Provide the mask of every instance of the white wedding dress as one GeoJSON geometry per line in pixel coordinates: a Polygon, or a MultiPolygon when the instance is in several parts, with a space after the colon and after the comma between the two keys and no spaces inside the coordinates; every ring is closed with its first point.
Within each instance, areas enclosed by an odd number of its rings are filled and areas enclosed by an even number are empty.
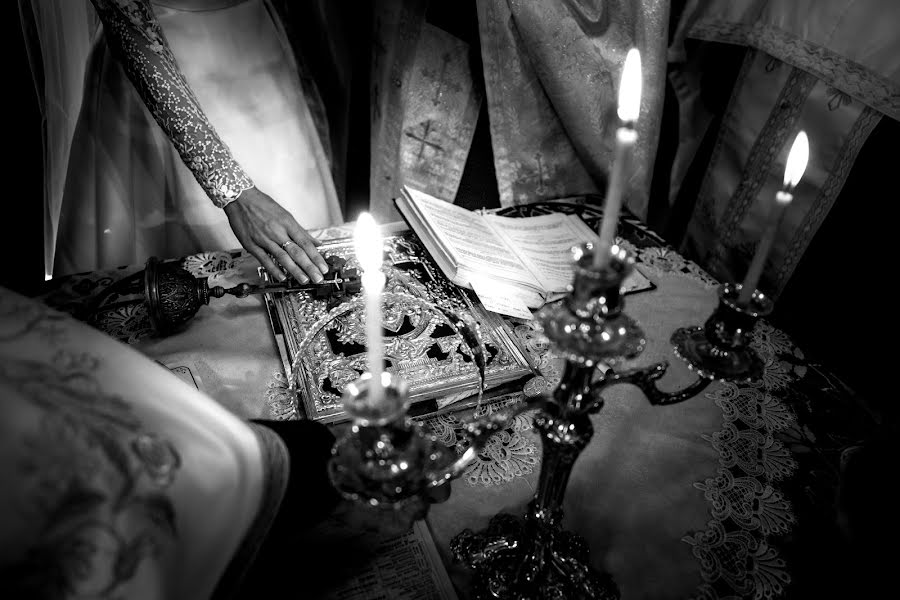
{"type": "Polygon", "coordinates": [[[85,73],[83,99],[69,154],[55,243],[54,275],[144,262],[149,256],[174,257],[205,250],[226,250],[240,247],[220,206],[253,184],[285,207],[308,230],[343,221],[325,149],[318,136],[297,73],[295,59],[275,13],[263,0],[108,0],[93,1],[103,21],[94,38],[85,73]],[[140,94],[125,72],[140,81],[140,94]]]}

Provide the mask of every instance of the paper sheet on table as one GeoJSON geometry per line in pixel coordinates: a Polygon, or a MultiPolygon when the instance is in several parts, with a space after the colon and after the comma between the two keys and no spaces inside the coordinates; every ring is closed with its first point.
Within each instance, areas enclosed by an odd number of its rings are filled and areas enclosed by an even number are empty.
{"type": "Polygon", "coordinates": [[[409,532],[401,536],[384,541],[376,551],[377,558],[369,569],[348,580],[329,596],[327,600],[383,600],[389,598],[393,600],[457,600],[457,596],[426,523],[420,519],[409,532]]]}
{"type": "Polygon", "coordinates": [[[199,377],[187,366],[183,365],[173,366],[169,366],[157,361],[155,361],[169,369],[171,372],[190,385],[201,391],[204,391],[201,386],[199,377]]]}
{"type": "Polygon", "coordinates": [[[485,309],[497,313],[527,320],[531,320],[533,316],[527,305],[526,301],[517,293],[517,289],[480,278],[470,278],[470,285],[475,292],[485,309]]]}

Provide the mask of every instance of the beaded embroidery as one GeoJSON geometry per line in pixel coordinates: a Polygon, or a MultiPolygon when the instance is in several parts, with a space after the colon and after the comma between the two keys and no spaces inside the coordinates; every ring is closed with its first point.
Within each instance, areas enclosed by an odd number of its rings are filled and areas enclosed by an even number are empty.
{"type": "Polygon", "coordinates": [[[154,118],[167,135],[183,160],[212,201],[221,208],[238,198],[243,191],[255,185],[236,161],[207,118],[182,73],[147,0],[91,0],[104,26],[110,48],[121,64],[154,118]]]}

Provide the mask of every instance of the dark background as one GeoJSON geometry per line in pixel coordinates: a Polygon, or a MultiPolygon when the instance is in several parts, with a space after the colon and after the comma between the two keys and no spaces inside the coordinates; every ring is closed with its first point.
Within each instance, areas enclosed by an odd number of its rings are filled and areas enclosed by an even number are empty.
{"type": "Polygon", "coordinates": [[[8,43],[6,66],[8,77],[4,84],[4,113],[5,175],[4,196],[0,213],[0,234],[3,265],[0,269],[0,285],[28,294],[36,292],[44,281],[43,252],[43,185],[41,116],[25,48],[19,17],[18,2],[3,2],[3,37],[8,43]]]}

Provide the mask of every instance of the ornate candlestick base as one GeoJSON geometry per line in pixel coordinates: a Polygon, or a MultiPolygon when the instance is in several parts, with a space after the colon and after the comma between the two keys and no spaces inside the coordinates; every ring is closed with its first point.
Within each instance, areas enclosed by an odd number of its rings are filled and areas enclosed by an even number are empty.
{"type": "Polygon", "coordinates": [[[475,600],[491,600],[499,598],[596,599],[619,599],[619,591],[611,576],[588,567],[589,551],[583,538],[559,528],[543,528],[530,518],[530,509],[524,519],[505,514],[494,516],[486,529],[478,533],[467,530],[452,540],[451,549],[455,557],[466,557],[465,563],[474,570],[475,600]],[[529,594],[515,592],[527,586],[529,594]]]}
{"type": "Polygon", "coordinates": [[[567,406],[559,403],[563,397],[574,400],[580,396],[590,396],[590,380],[592,368],[568,363],[567,372],[570,381],[580,381],[578,385],[558,393],[537,414],[534,423],[541,436],[543,448],[541,471],[537,490],[523,518],[502,514],[493,517],[486,529],[476,533],[468,528],[452,539],[450,547],[455,559],[461,561],[474,571],[474,598],[479,599],[615,599],[619,597],[618,588],[610,575],[597,571],[589,565],[589,547],[580,536],[562,529],[562,502],[570,473],[577,458],[593,436],[593,429],[588,414],[599,410],[601,402],[575,410],[571,401],[567,406]]]}
{"type": "Polygon", "coordinates": [[[608,263],[599,267],[593,265],[592,247],[586,246],[577,250],[575,273],[569,296],[560,303],[547,306],[536,315],[538,323],[556,351],[567,360],[559,386],[537,414],[534,423],[543,443],[542,464],[537,490],[523,520],[506,514],[494,517],[486,530],[478,533],[466,529],[452,540],[451,549],[455,557],[475,571],[476,598],[603,598],[619,598],[618,589],[611,577],[590,567],[588,547],[584,539],[561,528],[563,497],[574,462],[594,435],[589,415],[600,410],[604,402],[592,382],[596,365],[635,357],[642,352],[646,343],[643,332],[636,322],[622,312],[624,303],[620,293],[622,283],[632,266],[625,253],[614,246],[608,263]]]}
{"type": "Polygon", "coordinates": [[[704,326],[681,328],[675,331],[671,338],[675,353],[680,357],[701,377],[711,380],[715,379],[748,383],[761,379],[764,369],[764,362],[750,345],[753,330],[759,318],[771,314],[773,302],[757,290],[752,295],[750,303],[745,306],[738,304],[741,285],[724,284],[719,289],[719,304],[704,326]]]}
{"type": "Polygon", "coordinates": [[[384,372],[381,381],[374,381],[367,372],[356,382],[347,386],[343,399],[345,409],[353,421],[348,434],[338,439],[332,450],[332,459],[329,463],[329,475],[333,485],[345,498],[364,503],[373,508],[389,511],[411,511],[414,519],[423,516],[426,504],[424,496],[434,480],[440,477],[437,473],[451,462],[444,446],[432,435],[426,434],[421,427],[407,419],[409,400],[407,386],[399,379],[384,372]],[[373,400],[372,388],[377,385],[381,387],[380,398],[373,400]]]}

